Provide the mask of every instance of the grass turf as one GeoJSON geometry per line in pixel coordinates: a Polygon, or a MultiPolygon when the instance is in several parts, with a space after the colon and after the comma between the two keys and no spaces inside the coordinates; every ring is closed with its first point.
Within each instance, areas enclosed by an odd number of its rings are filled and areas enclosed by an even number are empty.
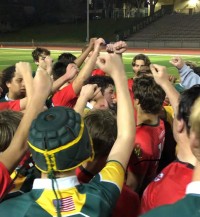
{"type": "MultiPolygon", "coordinates": [[[[1,48],[0,51],[0,70],[2,70],[9,66],[14,64],[20,61],[23,61],[30,62],[32,66],[33,72],[36,68],[36,66],[34,63],[31,55],[32,49],[15,49],[1,48]]],[[[168,69],[169,73],[177,77],[178,77],[178,74],[177,69],[170,64],[169,61],[171,59],[172,55],[152,55],[148,54],[149,57],[152,63],[156,63],[157,64],[166,66],[168,69]]],[[[125,65],[126,73],[127,71],[127,76],[130,77],[132,76],[132,68],[131,63],[132,59],[135,54],[136,53],[124,53],[123,56],[123,60],[125,65]]],[[[193,56],[187,55],[189,56],[183,56],[183,59],[192,61],[200,65],[200,58],[197,56],[193,56]]],[[[61,51],[51,50],[51,54],[55,61],[56,61],[57,58],[59,54],[60,54],[65,51],[61,51]]],[[[66,50],[66,52],[70,52],[77,56],[81,53],[77,51],[72,51],[66,50]]]]}

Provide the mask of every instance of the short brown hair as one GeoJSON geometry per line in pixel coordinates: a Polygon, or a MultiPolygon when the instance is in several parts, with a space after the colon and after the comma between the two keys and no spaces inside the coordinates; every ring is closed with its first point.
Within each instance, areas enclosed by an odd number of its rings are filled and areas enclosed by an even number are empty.
{"type": "Polygon", "coordinates": [[[86,125],[88,129],[90,135],[93,141],[95,156],[104,156],[108,155],[116,139],[117,135],[117,124],[116,119],[112,112],[109,111],[111,110],[93,110],[88,112],[84,119],[86,125]]]}
{"type": "Polygon", "coordinates": [[[23,114],[20,112],[9,110],[3,110],[5,111],[0,111],[0,152],[2,152],[6,150],[10,144],[13,137],[15,133],[22,118],[23,114]]]}

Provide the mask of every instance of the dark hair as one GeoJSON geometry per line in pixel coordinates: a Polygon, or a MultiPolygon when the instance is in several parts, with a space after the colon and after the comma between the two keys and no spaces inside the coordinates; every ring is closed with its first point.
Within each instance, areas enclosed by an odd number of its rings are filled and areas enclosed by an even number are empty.
{"type": "Polygon", "coordinates": [[[95,153],[95,156],[104,156],[108,155],[117,137],[117,124],[115,116],[108,110],[92,110],[87,113],[87,114],[84,119],[84,121],[88,129],[90,135],[92,139],[95,153]]]}
{"type": "Polygon", "coordinates": [[[48,56],[52,53],[47,49],[38,47],[34,50],[33,49],[32,56],[34,61],[37,62],[39,60],[39,56],[41,56],[43,54],[47,56],[48,56]]]}
{"type": "Polygon", "coordinates": [[[2,88],[5,94],[6,93],[8,92],[8,88],[6,84],[7,82],[11,82],[13,78],[15,75],[15,65],[13,65],[3,70],[0,74],[0,85],[2,88]]]}
{"type": "Polygon", "coordinates": [[[89,84],[97,84],[98,87],[102,87],[101,88],[102,95],[104,95],[104,92],[107,87],[109,87],[109,85],[113,85],[114,87],[114,82],[112,78],[108,76],[102,76],[94,75],[96,76],[92,76],[87,79],[84,83],[84,85],[89,84]]]}
{"type": "Polygon", "coordinates": [[[56,80],[62,76],[66,73],[66,69],[68,65],[68,64],[73,63],[75,62],[71,61],[67,61],[63,62],[59,61],[57,62],[53,65],[52,74],[54,80],[56,80]]]}
{"type": "Polygon", "coordinates": [[[191,111],[191,109],[195,101],[200,95],[200,84],[198,84],[193,86],[189,89],[184,90],[180,96],[179,106],[178,107],[177,118],[178,120],[183,119],[186,125],[187,133],[189,134],[190,127],[189,126],[189,118],[191,111]]]}
{"type": "Polygon", "coordinates": [[[145,67],[146,66],[148,66],[152,63],[151,62],[148,56],[147,56],[143,54],[139,54],[135,56],[132,61],[132,66],[136,66],[135,65],[136,60],[143,60],[144,62],[145,67]]]}
{"type": "Polygon", "coordinates": [[[68,61],[74,62],[76,60],[76,56],[72,55],[74,54],[69,53],[65,52],[67,53],[63,53],[58,56],[58,61],[63,62],[70,62],[68,61]]]}
{"type": "Polygon", "coordinates": [[[139,100],[140,105],[142,109],[145,113],[156,114],[158,114],[160,111],[164,100],[166,95],[163,89],[155,82],[153,77],[144,75],[142,76],[134,79],[133,89],[132,87],[132,89],[134,94],[134,98],[139,100]]]}
{"type": "Polygon", "coordinates": [[[19,112],[8,110],[4,110],[6,111],[0,111],[0,152],[2,152],[6,150],[10,144],[13,137],[17,129],[23,115],[21,112],[19,112]]]}
{"type": "Polygon", "coordinates": [[[193,69],[194,73],[195,73],[200,76],[200,67],[198,66],[199,67],[194,67],[193,69]]]}

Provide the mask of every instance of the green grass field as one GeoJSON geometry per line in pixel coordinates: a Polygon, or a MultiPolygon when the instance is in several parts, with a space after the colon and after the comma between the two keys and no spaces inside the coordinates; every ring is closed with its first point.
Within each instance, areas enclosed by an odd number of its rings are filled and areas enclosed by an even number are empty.
{"type": "MultiPolygon", "coordinates": [[[[0,48],[0,70],[2,70],[7,67],[16,63],[19,61],[26,61],[31,63],[33,71],[34,69],[35,71],[36,67],[36,66],[33,61],[31,55],[32,49],[16,49],[0,48]]],[[[175,67],[172,66],[169,62],[170,58],[171,59],[172,55],[155,55],[148,54],[152,63],[154,63],[166,66],[168,69],[169,73],[178,77],[178,73],[175,67]]],[[[135,54],[136,53],[125,53],[124,55],[123,53],[123,58],[128,78],[132,76],[132,68],[131,63],[132,59],[135,54]]],[[[184,54],[183,59],[192,61],[200,65],[200,60],[199,56],[189,56],[191,55],[185,56],[184,54]]],[[[62,51],[52,50],[51,52],[52,56],[56,62],[58,55],[65,51],[62,51]]],[[[66,52],[70,52],[77,56],[81,53],[77,51],[72,51],[66,50],[66,52]]]]}

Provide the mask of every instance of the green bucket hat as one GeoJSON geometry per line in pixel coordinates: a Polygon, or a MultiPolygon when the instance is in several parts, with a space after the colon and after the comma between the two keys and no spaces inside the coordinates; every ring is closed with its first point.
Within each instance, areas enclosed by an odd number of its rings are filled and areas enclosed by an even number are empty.
{"type": "Polygon", "coordinates": [[[67,171],[74,169],[79,166],[84,162],[91,160],[93,160],[94,154],[92,141],[90,137],[87,129],[85,125],[82,117],[71,108],[57,106],[49,109],[43,112],[33,121],[29,134],[28,141],[30,149],[35,165],[38,169],[44,173],[49,173],[53,170],[54,171],[62,172],[67,171]]]}

